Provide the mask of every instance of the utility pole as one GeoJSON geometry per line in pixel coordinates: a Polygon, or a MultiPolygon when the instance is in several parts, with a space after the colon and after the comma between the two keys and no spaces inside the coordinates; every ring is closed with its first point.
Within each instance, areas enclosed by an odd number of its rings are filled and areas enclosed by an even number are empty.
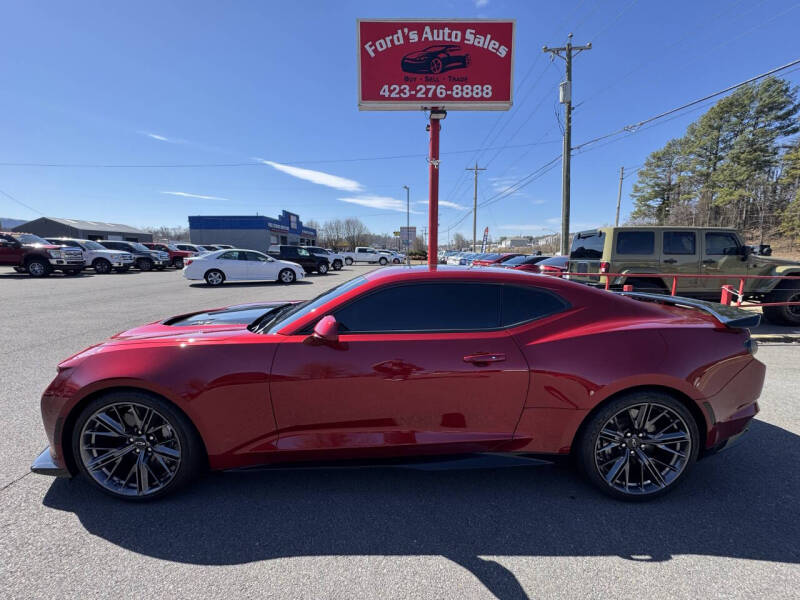
{"type": "Polygon", "coordinates": [[[618,191],[618,195],[616,209],[615,226],[619,226],[619,219],[621,199],[623,181],[624,177],[624,165],[620,169],[619,184],[618,191]]]}
{"type": "Polygon", "coordinates": [[[570,196],[570,162],[571,152],[572,78],[572,58],[584,50],[590,50],[592,47],[591,43],[581,46],[572,46],[572,35],[570,32],[566,46],[562,47],[552,47],[544,46],[542,51],[551,53],[551,61],[557,56],[565,60],[566,66],[566,80],[559,85],[559,102],[565,105],[565,121],[563,143],[562,174],[562,205],[561,254],[565,256],[569,253],[570,196]]]}
{"type": "Polygon", "coordinates": [[[479,168],[476,160],[475,166],[471,168],[467,168],[464,170],[473,171],[474,173],[474,188],[473,211],[473,241],[472,248],[473,252],[476,252],[476,236],[477,214],[477,204],[478,182],[478,172],[486,170],[486,168],[479,168]]]}
{"type": "Polygon", "coordinates": [[[403,185],[407,193],[407,218],[406,241],[406,245],[405,249],[406,257],[406,262],[407,266],[410,266],[410,259],[409,255],[410,251],[410,241],[409,237],[410,233],[410,187],[406,185],[403,185]]]}

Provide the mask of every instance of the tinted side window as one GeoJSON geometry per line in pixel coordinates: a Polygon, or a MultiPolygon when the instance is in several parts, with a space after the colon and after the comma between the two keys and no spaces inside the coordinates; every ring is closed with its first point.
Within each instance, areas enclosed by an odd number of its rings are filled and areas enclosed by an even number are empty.
{"type": "Polygon", "coordinates": [[[240,251],[230,251],[222,254],[218,257],[218,260],[239,260],[240,251]]]}
{"type": "Polygon", "coordinates": [[[735,236],[729,233],[706,232],[705,237],[706,255],[721,255],[736,254],[739,246],[735,236]]]}
{"type": "Polygon", "coordinates": [[[569,306],[563,299],[549,292],[528,287],[510,286],[503,287],[501,310],[501,322],[504,327],[540,318],[560,311],[569,306]]]}
{"type": "Polygon", "coordinates": [[[616,254],[642,255],[654,254],[654,232],[650,231],[622,231],[617,234],[617,243],[616,254]]]}
{"type": "Polygon", "coordinates": [[[451,283],[429,283],[392,286],[370,294],[349,304],[335,313],[341,331],[354,332],[448,331],[463,331],[495,329],[500,326],[499,304],[501,286],[489,284],[451,283]]]}
{"type": "Polygon", "coordinates": [[[686,255],[692,255],[696,253],[696,236],[694,232],[679,232],[664,232],[663,237],[663,254],[686,255]]]}

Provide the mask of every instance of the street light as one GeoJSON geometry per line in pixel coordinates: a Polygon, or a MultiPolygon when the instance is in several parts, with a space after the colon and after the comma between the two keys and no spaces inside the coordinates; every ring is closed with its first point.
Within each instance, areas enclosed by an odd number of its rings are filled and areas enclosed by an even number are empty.
{"type": "Polygon", "coordinates": [[[407,196],[407,224],[405,245],[406,253],[406,262],[407,266],[410,266],[409,245],[410,240],[408,239],[410,234],[410,188],[406,185],[401,186],[406,190],[407,196]]]}

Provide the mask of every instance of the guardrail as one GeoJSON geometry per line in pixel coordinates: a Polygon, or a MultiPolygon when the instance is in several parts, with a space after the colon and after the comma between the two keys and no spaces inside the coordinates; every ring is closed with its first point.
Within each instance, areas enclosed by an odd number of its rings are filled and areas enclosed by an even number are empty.
{"type": "MultiPolygon", "coordinates": [[[[742,307],[789,306],[800,306],[800,302],[749,302],[744,300],[745,292],[745,280],[796,280],[800,283],[800,276],[733,275],[717,274],[655,273],[582,273],[565,271],[562,276],[569,279],[574,276],[579,277],[597,277],[600,284],[599,278],[606,277],[604,288],[610,291],[612,279],[621,278],[630,279],[634,278],[657,279],[672,279],[670,294],[675,297],[678,279],[683,278],[730,280],[739,280],[738,288],[731,284],[725,284],[721,285],[720,303],[728,306],[735,302],[732,298],[736,297],[735,306],[742,307]]],[[[632,291],[632,286],[623,285],[623,291],[632,291]]]]}

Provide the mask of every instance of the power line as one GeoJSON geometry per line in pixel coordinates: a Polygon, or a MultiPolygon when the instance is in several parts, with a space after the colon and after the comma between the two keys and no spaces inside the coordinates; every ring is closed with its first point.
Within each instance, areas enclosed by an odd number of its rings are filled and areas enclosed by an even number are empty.
{"type": "Polygon", "coordinates": [[[622,133],[630,133],[639,130],[642,126],[652,122],[706,101],[768,76],[798,64],[800,64],[800,58],[796,60],[731,86],[698,99],[648,118],[633,124],[625,126],[610,133],[589,140],[572,148],[574,150],[579,150],[584,147],[593,144],[597,142],[622,133]]]}
{"type": "Polygon", "coordinates": [[[21,201],[17,199],[8,193],[0,189],[0,194],[1,194],[16,203],[44,217],[44,213],[21,201]]]}

